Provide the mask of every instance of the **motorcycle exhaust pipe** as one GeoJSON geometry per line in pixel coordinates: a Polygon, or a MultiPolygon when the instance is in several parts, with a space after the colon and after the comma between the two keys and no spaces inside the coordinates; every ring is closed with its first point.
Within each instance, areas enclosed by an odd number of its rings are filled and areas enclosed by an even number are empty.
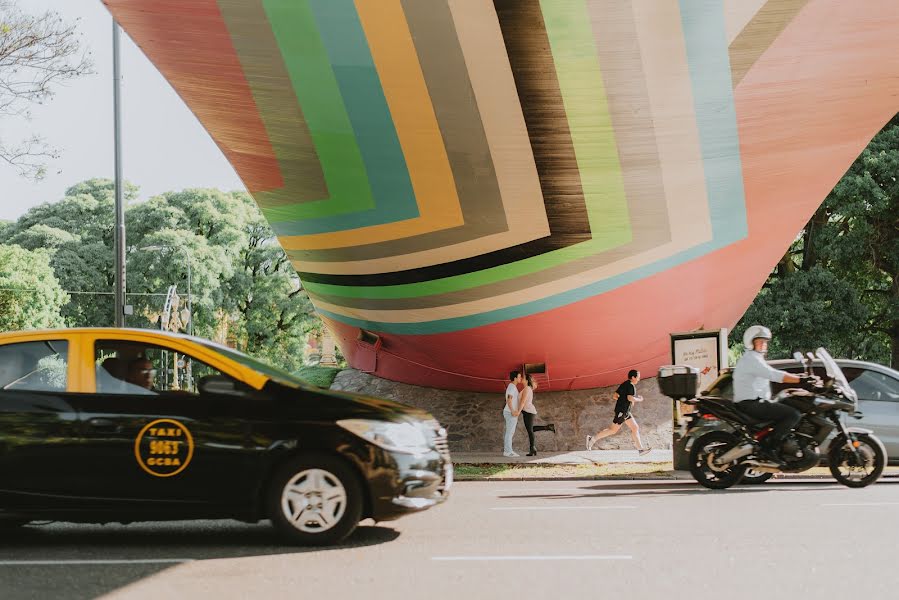
{"type": "Polygon", "coordinates": [[[782,471],[780,469],[775,467],[764,464],[761,464],[755,461],[747,461],[745,464],[749,466],[754,472],[775,473],[779,473],[782,471]]]}
{"type": "Polygon", "coordinates": [[[733,448],[722,455],[713,462],[720,465],[728,464],[753,452],[754,446],[749,443],[733,448]]]}

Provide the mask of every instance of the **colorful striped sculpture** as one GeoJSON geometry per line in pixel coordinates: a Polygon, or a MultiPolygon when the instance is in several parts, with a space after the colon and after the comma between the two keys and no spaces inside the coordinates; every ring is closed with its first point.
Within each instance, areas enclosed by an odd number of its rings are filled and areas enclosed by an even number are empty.
{"type": "Polygon", "coordinates": [[[350,363],[387,378],[432,387],[500,391],[504,373],[524,363],[545,363],[551,390],[589,388],[618,382],[629,367],[650,372],[669,359],[669,332],[734,326],[794,237],[868,141],[899,109],[899,4],[896,0],[333,0],[103,0],[115,17],[185,100],[221,148],[261,207],[350,363]]]}

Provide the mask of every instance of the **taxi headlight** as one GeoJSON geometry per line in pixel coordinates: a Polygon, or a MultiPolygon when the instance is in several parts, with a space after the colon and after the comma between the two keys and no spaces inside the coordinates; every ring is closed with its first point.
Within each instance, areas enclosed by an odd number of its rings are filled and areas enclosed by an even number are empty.
{"type": "Polygon", "coordinates": [[[427,439],[422,431],[412,423],[401,423],[386,421],[359,419],[337,420],[339,426],[368,441],[386,450],[414,454],[426,452],[430,450],[427,439]]]}

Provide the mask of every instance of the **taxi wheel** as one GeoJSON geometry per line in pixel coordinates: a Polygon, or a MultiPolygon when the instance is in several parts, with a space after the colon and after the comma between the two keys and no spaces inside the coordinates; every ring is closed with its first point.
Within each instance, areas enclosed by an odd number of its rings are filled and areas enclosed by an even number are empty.
{"type": "Polygon", "coordinates": [[[323,454],[299,456],[289,460],[277,469],[269,484],[268,497],[268,514],[277,530],[290,542],[303,545],[328,545],[340,542],[353,532],[361,518],[363,494],[359,478],[349,465],[339,458],[323,454]]]}

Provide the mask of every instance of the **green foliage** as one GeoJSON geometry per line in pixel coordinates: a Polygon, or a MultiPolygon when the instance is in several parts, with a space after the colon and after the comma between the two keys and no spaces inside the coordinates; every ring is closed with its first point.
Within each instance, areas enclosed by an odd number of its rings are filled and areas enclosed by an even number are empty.
{"type": "MultiPolygon", "coordinates": [[[[190,189],[156,196],[145,202],[134,202],[126,209],[128,302],[134,306],[134,316],[127,318],[128,327],[157,327],[169,286],[176,285],[180,303],[179,311],[187,307],[189,264],[194,333],[231,345],[291,372],[302,368],[307,334],[320,332],[321,324],[296,274],[253,200],[245,193],[203,189],[190,189]]],[[[14,223],[0,229],[0,241],[30,249],[43,248],[63,289],[78,292],[60,311],[66,326],[108,326],[112,320],[114,277],[114,183],[106,179],[94,179],[71,186],[62,201],[36,206],[14,223]]],[[[138,188],[129,184],[125,194],[128,201],[137,199],[138,188]]],[[[187,318],[180,321],[181,331],[187,331],[187,318]]]]}
{"type": "Polygon", "coordinates": [[[67,298],[55,276],[50,265],[48,253],[40,250],[30,251],[14,245],[0,245],[0,331],[11,331],[25,329],[49,328],[61,326],[60,310],[67,298]]]}
{"type": "Polygon", "coordinates": [[[299,367],[295,372],[297,376],[318,387],[325,389],[329,389],[337,375],[343,369],[337,368],[314,366],[299,367]]]}

